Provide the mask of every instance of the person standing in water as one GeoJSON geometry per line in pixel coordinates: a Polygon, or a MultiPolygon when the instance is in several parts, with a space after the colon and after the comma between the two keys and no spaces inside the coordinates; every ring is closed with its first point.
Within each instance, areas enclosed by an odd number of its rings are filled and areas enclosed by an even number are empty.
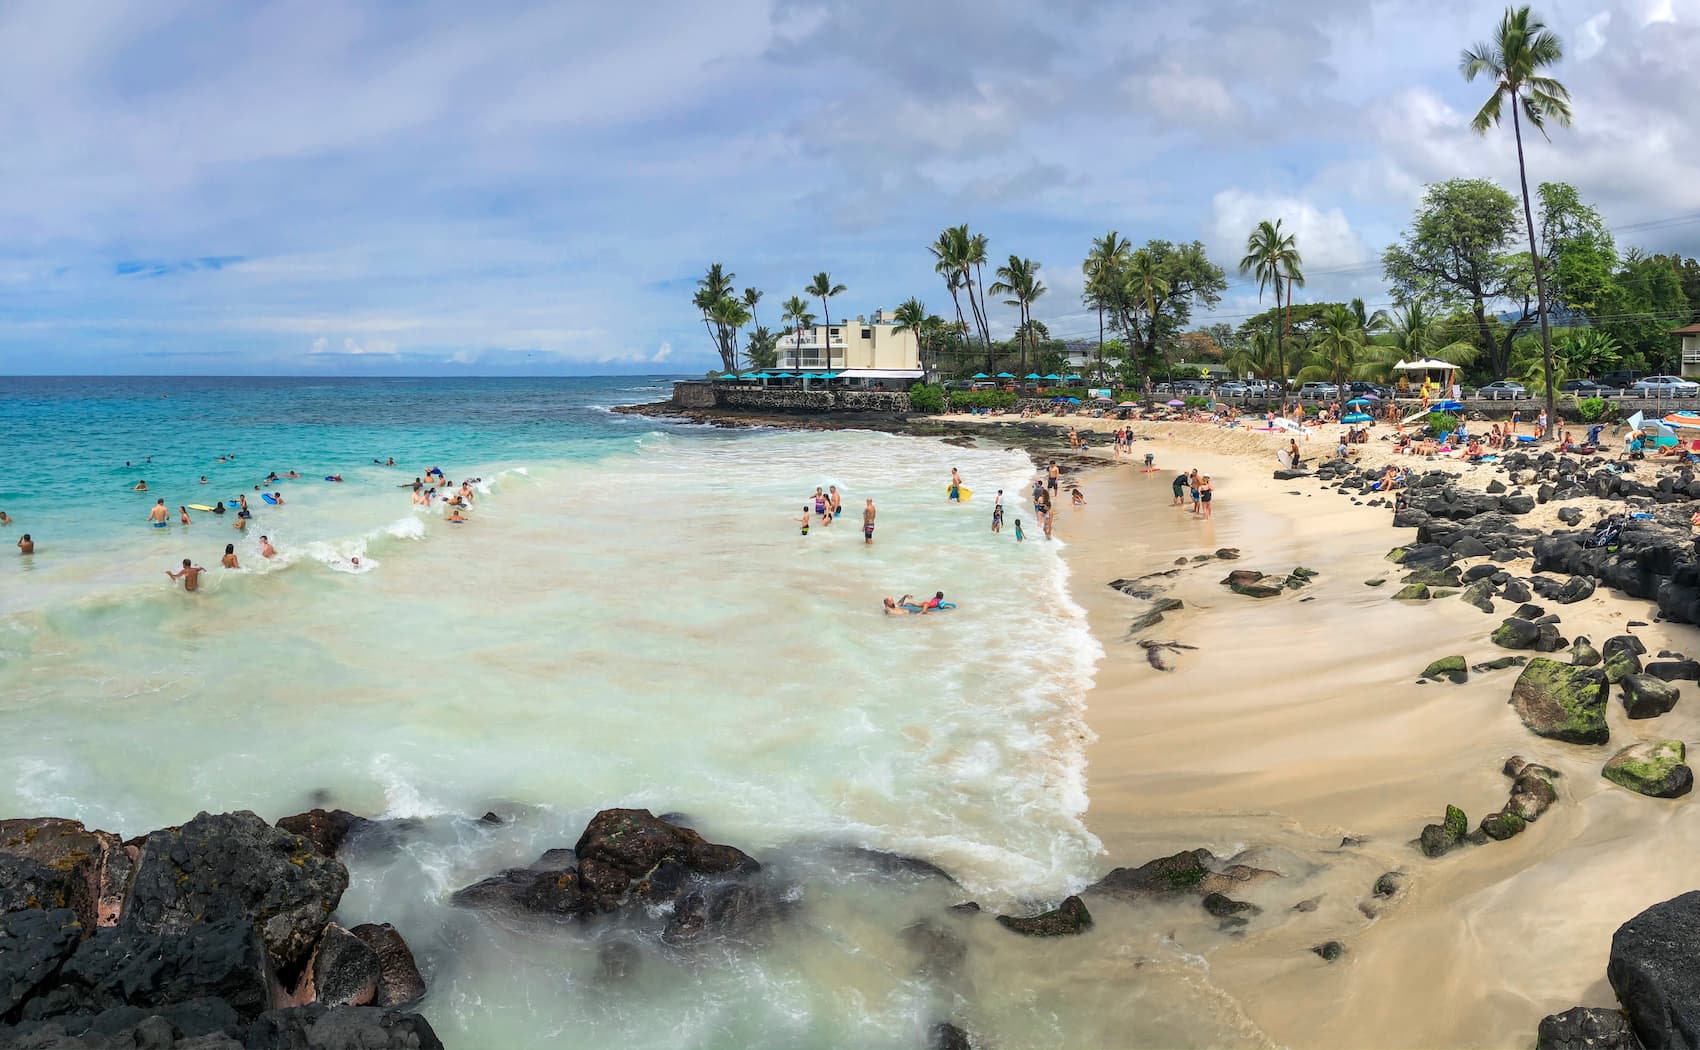
{"type": "Polygon", "coordinates": [[[1003,523],[1004,508],[1002,502],[1002,490],[998,490],[997,496],[995,497],[992,515],[992,520],[991,531],[995,534],[1000,533],[1003,523]]]}
{"type": "Polygon", "coordinates": [[[834,484],[829,487],[829,503],[832,516],[836,517],[842,515],[842,498],[834,484]]]}
{"type": "Polygon", "coordinates": [[[874,502],[871,497],[866,500],[863,519],[864,544],[871,544],[875,527],[876,510],[874,502]]]}
{"type": "Polygon", "coordinates": [[[235,553],[233,544],[227,544],[221,562],[222,566],[227,569],[239,569],[240,567],[238,559],[235,553]]]}
{"type": "Polygon", "coordinates": [[[1209,519],[1212,515],[1212,496],[1213,488],[1209,474],[1204,474],[1201,479],[1200,490],[1200,496],[1205,519],[1209,519]]]}
{"type": "Polygon", "coordinates": [[[1013,527],[1013,530],[1018,543],[1024,542],[1024,535],[1020,519],[1015,519],[1013,527]]]}
{"type": "Polygon", "coordinates": [[[1183,472],[1177,474],[1172,482],[1172,489],[1173,497],[1171,506],[1182,506],[1185,491],[1188,485],[1188,475],[1183,472]]]}
{"type": "Polygon", "coordinates": [[[275,549],[267,536],[263,535],[259,537],[260,545],[260,552],[263,557],[269,559],[275,557],[276,553],[275,549]]]}
{"type": "Polygon", "coordinates": [[[952,502],[960,502],[961,477],[957,468],[951,467],[951,478],[947,494],[948,500],[952,502]]]}
{"type": "Polygon", "coordinates": [[[808,535],[811,522],[810,511],[810,506],[806,503],[803,509],[803,516],[798,520],[801,527],[801,535],[806,537],[808,535]]]}
{"type": "Polygon", "coordinates": [[[1191,512],[1195,514],[1199,513],[1201,503],[1200,496],[1200,478],[1198,470],[1194,467],[1188,476],[1189,482],[1189,488],[1192,505],[1191,512]]]}
{"type": "Polygon", "coordinates": [[[168,523],[169,512],[162,497],[160,498],[149,512],[148,519],[151,524],[156,527],[162,527],[168,523]]]}
{"type": "Polygon", "coordinates": [[[145,480],[139,480],[133,488],[133,491],[147,491],[147,485],[145,480]]]}
{"type": "Polygon", "coordinates": [[[28,555],[34,553],[34,544],[31,535],[26,532],[18,541],[16,545],[22,554],[28,555]]]}
{"type": "Polygon", "coordinates": [[[198,582],[198,576],[205,571],[202,567],[194,566],[190,559],[185,558],[182,562],[182,569],[175,572],[167,571],[168,577],[173,580],[183,579],[186,592],[193,592],[197,590],[198,582]]]}

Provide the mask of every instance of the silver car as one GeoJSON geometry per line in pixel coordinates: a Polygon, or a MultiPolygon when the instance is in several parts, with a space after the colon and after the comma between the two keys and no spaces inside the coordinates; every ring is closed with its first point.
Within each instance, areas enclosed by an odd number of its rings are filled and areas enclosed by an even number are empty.
{"type": "Polygon", "coordinates": [[[1482,386],[1477,392],[1479,397],[1489,399],[1519,399],[1526,396],[1526,388],[1517,382],[1502,380],[1482,386]]]}
{"type": "Polygon", "coordinates": [[[1700,384],[1677,376],[1661,375],[1648,377],[1637,382],[1630,388],[1633,393],[1643,396],[1691,397],[1700,395],[1700,384]]]}

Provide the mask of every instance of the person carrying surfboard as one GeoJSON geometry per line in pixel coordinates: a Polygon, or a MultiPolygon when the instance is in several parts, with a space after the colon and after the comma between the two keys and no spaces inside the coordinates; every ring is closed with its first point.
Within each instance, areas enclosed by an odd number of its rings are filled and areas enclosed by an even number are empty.
{"type": "Polygon", "coordinates": [[[952,467],[950,484],[947,490],[947,499],[952,502],[961,502],[961,491],[962,483],[958,468],[952,467]]]}

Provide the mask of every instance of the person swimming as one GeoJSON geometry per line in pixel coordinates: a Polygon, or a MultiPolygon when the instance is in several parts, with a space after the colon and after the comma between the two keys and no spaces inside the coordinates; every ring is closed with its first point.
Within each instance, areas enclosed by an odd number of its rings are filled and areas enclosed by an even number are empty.
{"type": "Polygon", "coordinates": [[[240,567],[237,555],[234,550],[234,544],[227,544],[221,560],[222,567],[229,569],[239,569],[240,567]]]}
{"type": "Polygon", "coordinates": [[[147,491],[148,487],[145,480],[138,480],[138,481],[131,491],[147,491]]]}
{"type": "Polygon", "coordinates": [[[263,557],[269,559],[275,557],[277,552],[266,535],[259,536],[260,548],[260,552],[263,557]]]}
{"type": "Polygon", "coordinates": [[[205,572],[204,568],[193,565],[190,559],[186,558],[182,560],[182,569],[175,572],[167,570],[168,577],[173,580],[183,579],[186,592],[193,592],[197,590],[199,575],[205,572]]]}
{"type": "Polygon", "coordinates": [[[12,524],[12,520],[6,512],[0,510],[0,525],[8,525],[12,524]]]}

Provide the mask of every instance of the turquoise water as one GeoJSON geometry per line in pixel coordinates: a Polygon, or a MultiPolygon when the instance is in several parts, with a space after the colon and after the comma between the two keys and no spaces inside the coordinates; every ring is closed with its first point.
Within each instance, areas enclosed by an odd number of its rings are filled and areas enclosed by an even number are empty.
{"type": "MultiPolygon", "coordinates": [[[[989,494],[1020,490],[1032,472],[1024,454],[876,434],[711,430],[611,414],[606,406],[661,396],[667,384],[648,380],[5,380],[0,388],[0,507],[13,516],[0,568],[0,813],[71,816],[130,836],[207,810],[250,808],[271,820],[323,800],[367,815],[423,818],[427,827],[394,854],[354,859],[344,918],[394,921],[420,954],[433,990],[421,1009],[454,1046],[911,1046],[962,1002],[917,978],[897,932],[917,915],[970,894],[993,907],[1053,898],[1100,873],[1099,845],[1085,827],[1084,700],[1100,652],[1072,600],[1058,547],[989,533],[989,494]],[[593,981],[600,930],[518,930],[446,907],[453,889],[575,839],[590,813],[614,804],[687,812],[704,832],[797,873],[802,910],[765,949],[729,949],[714,961],[647,954],[641,977],[613,991],[593,981]],[[957,874],[965,888],[870,886],[837,870],[827,845],[852,844],[921,855],[957,874]],[[470,522],[457,526],[410,502],[407,484],[430,466],[480,482],[470,522]],[[846,523],[801,537],[793,520],[817,485],[844,491],[846,523]],[[962,606],[948,617],[885,618],[881,596],[943,589],[962,606]],[[176,525],[177,506],[247,494],[256,518],[245,534],[210,514],[176,525]],[[210,570],[193,596],[164,576],[186,556],[210,570]],[[295,469],[280,508],[255,501],[261,477],[295,469]],[[460,820],[493,808],[516,818],[500,831],[470,831],[460,820]],[[876,543],[861,544],[858,508],[871,495],[880,508],[876,543]],[[967,506],[942,499],[952,465],[978,493],[967,506]],[[173,511],[171,528],[149,529],[145,511],[161,496],[173,511]],[[20,558],[8,546],[27,530],[38,553],[20,558]],[[235,543],[241,570],[217,567],[225,543],[235,543]],[[259,533],[277,545],[277,559],[259,557],[259,533]]],[[[1028,947],[1002,945],[1009,968],[987,973],[977,1021],[1009,1046],[1057,1042],[1072,1024],[1033,982],[1028,947]]]]}

